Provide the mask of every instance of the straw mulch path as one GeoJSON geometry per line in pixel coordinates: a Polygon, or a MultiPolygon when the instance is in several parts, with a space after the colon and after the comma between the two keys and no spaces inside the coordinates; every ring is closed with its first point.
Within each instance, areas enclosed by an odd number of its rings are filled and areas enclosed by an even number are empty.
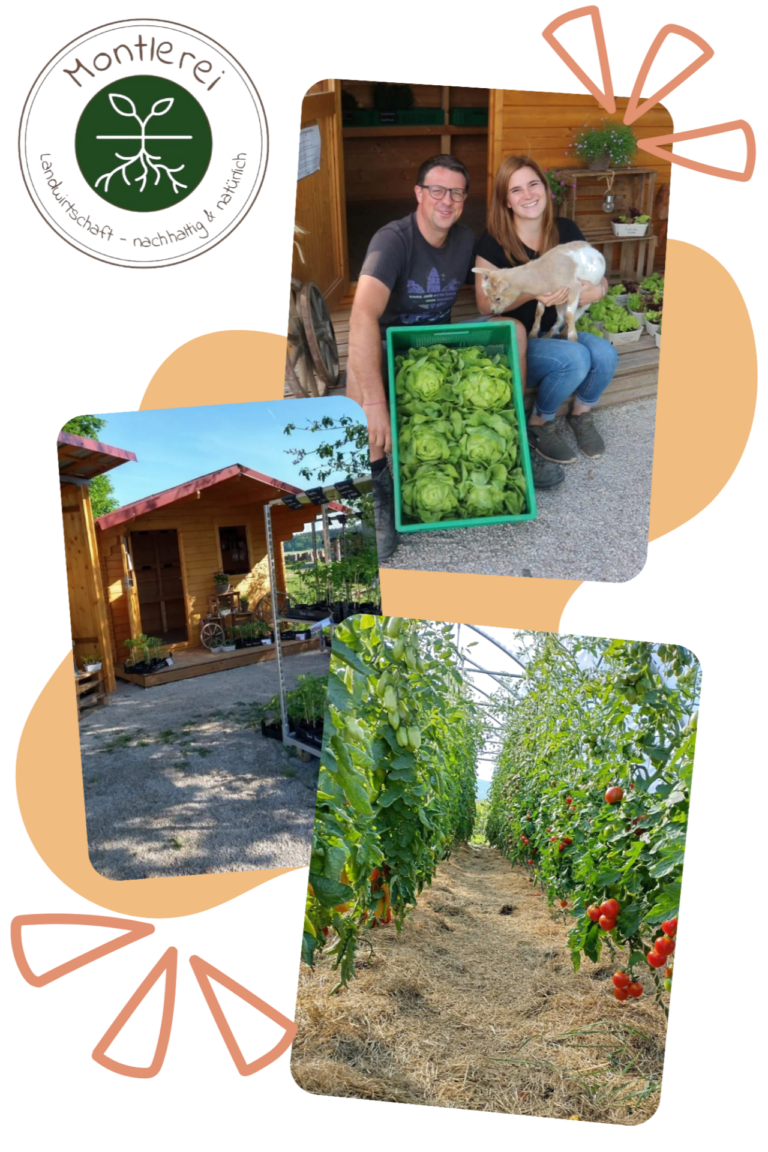
{"type": "Polygon", "coordinates": [[[336,996],[329,995],[337,980],[330,963],[321,960],[313,972],[302,965],[297,1006],[298,1033],[292,1049],[292,1072],[297,1083],[309,1093],[633,1125],[648,1119],[658,1105],[665,1039],[665,1017],[651,997],[651,979],[645,976],[646,998],[625,1003],[615,1001],[610,977],[615,969],[606,950],[599,965],[584,960],[580,973],[574,974],[566,944],[568,916],[550,911],[522,870],[514,871],[495,849],[463,846],[440,868],[431,888],[425,890],[399,936],[393,926],[364,932],[357,962],[357,978],[336,996]]]}

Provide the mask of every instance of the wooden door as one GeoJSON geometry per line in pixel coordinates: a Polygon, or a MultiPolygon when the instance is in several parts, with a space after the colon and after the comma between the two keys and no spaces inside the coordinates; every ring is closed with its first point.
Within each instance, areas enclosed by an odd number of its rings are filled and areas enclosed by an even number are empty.
{"type": "Polygon", "coordinates": [[[176,529],[131,532],[131,551],[134,567],[142,632],[160,638],[166,643],[179,643],[188,641],[187,619],[178,536],[176,529]]]}
{"type": "Polygon", "coordinates": [[[130,546],[129,536],[123,536],[120,540],[120,545],[123,574],[123,587],[126,598],[130,636],[136,637],[142,632],[141,619],[136,576],[130,546]]]}
{"type": "Polygon", "coordinates": [[[297,237],[304,256],[304,263],[294,248],[293,275],[304,282],[311,280],[318,284],[330,308],[334,308],[349,291],[349,273],[347,248],[341,101],[341,81],[325,80],[316,85],[305,97],[302,104],[301,129],[318,126],[321,145],[320,170],[298,180],[295,221],[306,233],[297,237]]]}

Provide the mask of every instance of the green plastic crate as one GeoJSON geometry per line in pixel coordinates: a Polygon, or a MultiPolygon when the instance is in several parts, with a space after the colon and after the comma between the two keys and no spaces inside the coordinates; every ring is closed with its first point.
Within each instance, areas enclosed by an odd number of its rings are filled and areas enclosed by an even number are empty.
{"type": "Polygon", "coordinates": [[[343,110],[342,117],[342,122],[344,126],[355,127],[365,127],[377,125],[379,122],[379,113],[374,109],[358,108],[356,109],[343,110]]]}
{"type": "Polygon", "coordinates": [[[450,124],[456,126],[473,126],[486,127],[488,124],[488,108],[474,107],[457,107],[450,109],[449,120],[450,124]]]}
{"type": "Polygon", "coordinates": [[[410,125],[444,125],[444,113],[442,108],[410,108],[412,109],[398,110],[396,114],[396,123],[401,126],[410,125]]]}
{"type": "Polygon", "coordinates": [[[392,439],[393,477],[395,501],[395,524],[397,531],[401,533],[471,527],[533,520],[538,517],[526,429],[527,422],[524,408],[519,361],[514,323],[508,320],[461,325],[433,325],[394,327],[387,329],[387,355],[392,439]],[[483,346],[490,357],[499,354],[507,355],[512,371],[512,399],[520,431],[519,448],[520,460],[526,484],[527,512],[476,518],[444,520],[430,523],[410,523],[403,520],[395,379],[395,355],[406,353],[411,347],[428,347],[435,344],[461,348],[483,346]]]}

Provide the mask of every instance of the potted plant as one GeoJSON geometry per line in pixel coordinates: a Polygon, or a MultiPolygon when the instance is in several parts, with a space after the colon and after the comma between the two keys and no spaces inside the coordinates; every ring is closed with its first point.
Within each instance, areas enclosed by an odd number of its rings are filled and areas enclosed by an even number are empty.
{"type": "Polygon", "coordinates": [[[283,737],[280,701],[279,695],[275,694],[264,706],[263,710],[264,714],[261,719],[261,732],[264,737],[275,739],[282,741],[283,737]]]}
{"type": "Polygon", "coordinates": [[[639,340],[644,330],[643,325],[625,309],[613,306],[603,324],[603,330],[606,338],[614,345],[621,345],[635,342],[639,340]]]}
{"type": "Polygon", "coordinates": [[[570,189],[576,187],[576,183],[567,178],[564,173],[556,169],[547,169],[546,174],[551,197],[554,202],[556,212],[569,196],[570,189]]]}
{"type": "Polygon", "coordinates": [[[101,655],[97,652],[87,655],[82,658],[83,662],[83,671],[86,673],[93,673],[102,669],[102,662],[101,655]]]}
{"type": "Polygon", "coordinates": [[[297,679],[297,686],[286,695],[286,703],[288,718],[294,723],[297,738],[317,751],[322,748],[323,728],[323,721],[327,688],[327,676],[301,675],[297,679]]]}
{"type": "Polygon", "coordinates": [[[649,309],[645,312],[644,321],[646,330],[650,335],[655,336],[660,329],[662,313],[656,310],[649,309]]]}
{"type": "Polygon", "coordinates": [[[640,324],[644,324],[645,318],[645,313],[648,306],[648,298],[643,294],[638,292],[634,293],[630,293],[627,298],[626,307],[629,312],[640,324]]]}
{"type": "Polygon", "coordinates": [[[657,348],[660,348],[661,340],[661,321],[660,319],[657,330],[654,335],[655,343],[657,348]]]}
{"type": "Polygon", "coordinates": [[[571,152],[575,156],[590,169],[606,171],[613,168],[629,166],[634,155],[637,145],[637,137],[630,126],[608,118],[603,118],[598,126],[585,126],[575,137],[571,152]]]}
{"type": "Polygon", "coordinates": [[[628,291],[627,287],[623,283],[619,283],[610,287],[608,291],[607,295],[612,301],[614,303],[620,306],[625,306],[627,301],[628,291]]]}
{"type": "Polygon", "coordinates": [[[213,573],[213,578],[215,586],[216,595],[221,595],[227,593],[230,589],[230,583],[229,576],[225,573],[221,571],[213,573]]]}
{"type": "Polygon", "coordinates": [[[647,232],[651,217],[635,207],[630,207],[623,213],[618,215],[612,219],[612,228],[615,236],[636,237],[644,236],[647,232]]]}

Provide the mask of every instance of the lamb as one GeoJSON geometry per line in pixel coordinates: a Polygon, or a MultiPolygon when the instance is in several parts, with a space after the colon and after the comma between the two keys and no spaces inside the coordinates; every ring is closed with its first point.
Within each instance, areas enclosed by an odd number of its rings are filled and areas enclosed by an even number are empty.
{"type": "MultiPolygon", "coordinates": [[[[573,241],[553,248],[540,257],[517,267],[500,270],[473,268],[474,272],[482,275],[482,286],[491,304],[492,313],[499,314],[509,310],[520,295],[526,294],[534,297],[555,292],[563,288],[569,288],[567,303],[557,306],[557,321],[546,335],[550,337],[558,335],[567,323],[567,338],[573,342],[578,339],[574,323],[584,312],[588,306],[578,306],[583,280],[595,285],[599,284],[605,273],[605,259],[600,252],[585,241],[573,241]]],[[[530,334],[531,338],[538,337],[544,306],[539,300],[537,304],[535,322],[530,334]]]]}

